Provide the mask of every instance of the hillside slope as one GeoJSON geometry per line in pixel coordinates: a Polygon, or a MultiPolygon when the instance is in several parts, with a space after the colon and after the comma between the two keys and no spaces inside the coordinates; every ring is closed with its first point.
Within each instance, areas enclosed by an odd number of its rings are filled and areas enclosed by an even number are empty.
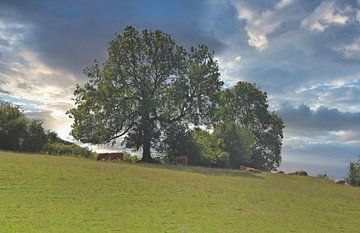
{"type": "Polygon", "coordinates": [[[212,169],[151,165],[136,165],[99,162],[83,159],[0,152],[0,232],[278,232],[360,232],[359,224],[360,214],[360,188],[337,185],[314,177],[298,177],[275,174],[247,175],[236,171],[228,171],[212,169]]]}

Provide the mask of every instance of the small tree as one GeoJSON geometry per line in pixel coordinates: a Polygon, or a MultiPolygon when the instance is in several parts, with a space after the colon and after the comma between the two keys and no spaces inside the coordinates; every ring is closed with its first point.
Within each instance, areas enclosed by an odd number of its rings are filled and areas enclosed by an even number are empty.
{"type": "Polygon", "coordinates": [[[346,180],[347,183],[354,186],[360,186],[360,159],[356,162],[350,162],[348,174],[346,180]]]}

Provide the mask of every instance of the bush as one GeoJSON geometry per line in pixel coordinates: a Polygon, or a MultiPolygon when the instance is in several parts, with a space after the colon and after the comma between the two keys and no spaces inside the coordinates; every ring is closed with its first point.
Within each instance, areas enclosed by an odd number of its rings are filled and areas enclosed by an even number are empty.
{"type": "Polygon", "coordinates": [[[68,144],[68,145],[61,143],[47,143],[43,148],[41,152],[42,153],[50,155],[60,155],[75,156],[89,158],[94,158],[98,155],[97,154],[85,148],[83,148],[75,144],[68,144]]]}
{"type": "Polygon", "coordinates": [[[317,177],[322,179],[329,180],[330,180],[330,178],[327,174],[326,172],[327,171],[323,172],[317,175],[317,177]]]}
{"type": "Polygon", "coordinates": [[[42,125],[43,122],[40,120],[31,120],[27,122],[26,127],[21,143],[20,148],[22,151],[35,152],[40,152],[44,145],[46,144],[47,140],[46,133],[42,125]]]}
{"type": "Polygon", "coordinates": [[[123,161],[127,162],[131,162],[134,163],[140,160],[140,158],[136,156],[130,155],[132,154],[124,153],[124,156],[123,161]]]}
{"type": "Polygon", "coordinates": [[[348,174],[346,179],[345,179],[348,184],[355,186],[360,186],[360,159],[356,162],[350,162],[350,164],[348,174]]]}
{"type": "Polygon", "coordinates": [[[24,135],[26,131],[26,127],[27,123],[26,119],[21,111],[17,107],[12,105],[9,103],[0,103],[0,149],[11,150],[20,150],[20,146],[24,135]]]}

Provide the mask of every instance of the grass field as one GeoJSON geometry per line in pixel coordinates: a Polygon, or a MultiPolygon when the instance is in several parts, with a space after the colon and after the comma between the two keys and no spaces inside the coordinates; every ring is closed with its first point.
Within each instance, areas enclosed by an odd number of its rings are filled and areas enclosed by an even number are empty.
{"type": "Polygon", "coordinates": [[[298,177],[276,174],[247,175],[239,172],[214,169],[152,165],[137,165],[99,162],[83,159],[0,152],[0,232],[199,232],[203,233],[214,232],[224,233],[231,232],[307,232],[342,232],[353,233],[360,232],[360,188],[339,185],[313,177],[298,177]]]}

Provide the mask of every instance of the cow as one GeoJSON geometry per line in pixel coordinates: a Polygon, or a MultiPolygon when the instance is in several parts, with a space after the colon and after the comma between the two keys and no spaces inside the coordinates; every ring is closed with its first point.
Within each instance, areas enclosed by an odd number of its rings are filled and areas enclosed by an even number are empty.
{"type": "Polygon", "coordinates": [[[110,153],[110,161],[115,161],[113,160],[122,161],[124,158],[124,154],[120,152],[121,153],[110,153]]]}
{"type": "Polygon", "coordinates": [[[293,175],[304,176],[308,176],[308,173],[306,171],[302,170],[298,171],[297,171],[290,173],[287,174],[289,175],[293,175]]]}
{"type": "Polygon", "coordinates": [[[285,174],[285,172],[280,170],[280,171],[275,172],[278,174],[285,174]]]}
{"type": "Polygon", "coordinates": [[[240,167],[240,171],[243,171],[255,173],[261,173],[261,170],[256,169],[251,167],[247,167],[242,165],[240,167]]]}
{"type": "Polygon", "coordinates": [[[97,161],[105,160],[106,162],[109,158],[109,153],[100,153],[97,158],[97,161]]]}
{"type": "Polygon", "coordinates": [[[176,165],[177,163],[181,163],[184,165],[182,166],[187,166],[188,161],[188,157],[186,156],[176,156],[173,161],[173,164],[176,165]]]}
{"type": "Polygon", "coordinates": [[[108,161],[112,161],[116,160],[118,161],[122,161],[124,157],[124,154],[120,152],[121,153],[103,153],[99,154],[98,158],[97,156],[97,161],[103,160],[108,161]]]}

